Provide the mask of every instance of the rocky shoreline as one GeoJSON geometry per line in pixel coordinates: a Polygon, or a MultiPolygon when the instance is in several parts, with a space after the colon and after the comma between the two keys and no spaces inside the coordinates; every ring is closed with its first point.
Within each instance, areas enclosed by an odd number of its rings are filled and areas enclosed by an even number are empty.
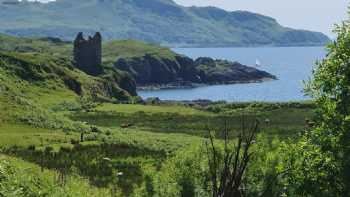
{"type": "Polygon", "coordinates": [[[180,82],[165,84],[150,84],[137,86],[137,91],[151,91],[173,89],[189,89],[201,87],[217,85],[223,85],[242,84],[257,83],[261,83],[274,80],[278,80],[277,78],[275,79],[268,78],[265,78],[261,79],[245,81],[230,81],[219,83],[200,83],[184,82],[180,82]]]}
{"type": "Polygon", "coordinates": [[[245,83],[258,83],[270,80],[275,80],[277,77],[265,71],[260,70],[256,68],[248,66],[235,62],[224,60],[214,59],[207,57],[201,57],[194,60],[185,56],[177,55],[173,58],[170,58],[155,56],[151,54],[147,54],[141,57],[127,58],[120,58],[114,65],[114,67],[120,70],[128,72],[135,80],[138,90],[176,89],[179,88],[192,88],[200,86],[245,83]]]}

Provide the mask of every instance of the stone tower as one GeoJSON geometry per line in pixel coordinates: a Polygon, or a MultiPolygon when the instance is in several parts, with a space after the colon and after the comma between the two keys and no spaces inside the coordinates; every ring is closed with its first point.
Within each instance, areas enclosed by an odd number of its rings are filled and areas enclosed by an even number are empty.
{"type": "Polygon", "coordinates": [[[93,37],[89,36],[87,40],[83,38],[83,34],[81,31],[77,36],[74,42],[74,59],[76,67],[88,74],[91,75],[98,75],[102,73],[102,65],[101,67],[102,61],[102,38],[100,33],[98,31],[93,37]]]}

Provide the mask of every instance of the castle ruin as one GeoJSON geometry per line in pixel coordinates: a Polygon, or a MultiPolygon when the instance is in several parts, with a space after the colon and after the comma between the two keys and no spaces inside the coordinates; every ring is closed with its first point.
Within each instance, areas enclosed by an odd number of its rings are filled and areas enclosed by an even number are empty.
{"type": "Polygon", "coordinates": [[[102,37],[101,35],[98,31],[93,37],[89,36],[87,40],[84,37],[82,32],[79,32],[74,42],[74,59],[76,67],[81,70],[90,75],[98,75],[102,73],[102,65],[101,67],[102,61],[102,37]]]}

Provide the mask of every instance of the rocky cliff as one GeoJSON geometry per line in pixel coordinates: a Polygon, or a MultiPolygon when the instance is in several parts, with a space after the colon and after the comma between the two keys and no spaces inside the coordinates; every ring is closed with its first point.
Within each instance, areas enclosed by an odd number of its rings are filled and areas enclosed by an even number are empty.
{"type": "Polygon", "coordinates": [[[277,77],[265,71],[260,70],[253,67],[246,66],[241,64],[237,62],[233,62],[225,60],[216,60],[209,58],[202,57],[195,60],[194,64],[197,70],[198,70],[198,74],[202,82],[210,84],[231,83],[241,83],[254,82],[258,82],[271,79],[277,79],[277,77]]]}
{"type": "Polygon", "coordinates": [[[197,84],[215,84],[238,83],[243,83],[261,81],[269,79],[277,79],[274,75],[258,69],[240,64],[240,63],[223,60],[215,60],[211,58],[204,57],[193,60],[185,56],[176,55],[174,59],[156,57],[150,54],[147,54],[141,57],[123,58],[118,59],[114,66],[118,69],[129,72],[135,79],[138,86],[164,85],[177,83],[181,85],[182,84],[196,83],[197,84]]]}

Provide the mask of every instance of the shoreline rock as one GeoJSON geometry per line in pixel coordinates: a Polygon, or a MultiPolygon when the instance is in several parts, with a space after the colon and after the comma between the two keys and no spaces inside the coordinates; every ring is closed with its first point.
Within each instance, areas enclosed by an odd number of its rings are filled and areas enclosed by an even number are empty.
{"type": "Polygon", "coordinates": [[[200,86],[227,84],[252,83],[263,82],[269,80],[275,80],[277,77],[265,71],[260,70],[256,68],[244,65],[237,62],[233,62],[225,60],[217,60],[207,57],[201,57],[194,60],[185,56],[177,55],[173,58],[159,57],[151,54],[147,54],[141,57],[125,58],[118,59],[114,65],[114,67],[120,70],[125,71],[132,75],[138,85],[138,89],[163,89],[186,88],[192,88],[200,86]]]}
{"type": "Polygon", "coordinates": [[[181,82],[177,83],[163,84],[151,84],[147,85],[137,86],[137,91],[152,91],[163,90],[182,89],[191,89],[195,88],[208,86],[223,85],[245,84],[254,83],[261,83],[275,80],[279,80],[277,79],[266,78],[264,79],[255,80],[245,81],[233,81],[221,83],[207,83],[203,84],[197,83],[185,83],[185,84],[181,82]]]}

